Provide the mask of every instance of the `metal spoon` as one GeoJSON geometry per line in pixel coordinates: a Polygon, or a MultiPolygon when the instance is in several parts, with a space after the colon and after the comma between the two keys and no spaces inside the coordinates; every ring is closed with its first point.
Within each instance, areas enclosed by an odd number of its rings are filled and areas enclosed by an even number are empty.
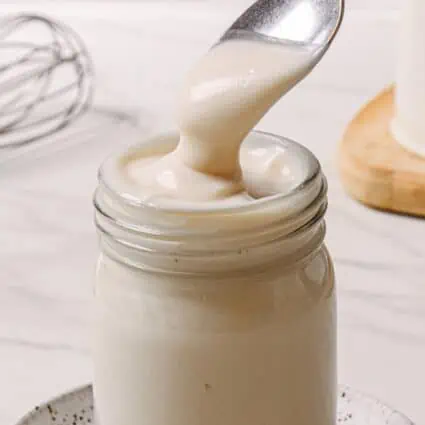
{"type": "Polygon", "coordinates": [[[288,89],[294,86],[306,76],[317,64],[329,48],[340,27],[344,12],[345,0],[258,0],[238,18],[220,39],[219,44],[228,40],[245,39],[281,44],[282,48],[311,49],[311,61],[308,67],[303,62],[304,73],[299,73],[298,77],[288,89]]]}

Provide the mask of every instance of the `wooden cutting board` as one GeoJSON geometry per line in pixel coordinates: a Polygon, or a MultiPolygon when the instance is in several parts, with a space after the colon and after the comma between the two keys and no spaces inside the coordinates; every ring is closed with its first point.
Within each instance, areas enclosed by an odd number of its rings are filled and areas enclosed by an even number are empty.
{"type": "Polygon", "coordinates": [[[338,159],[339,171],[345,188],[349,195],[367,205],[375,208],[425,217],[425,159],[408,152],[397,143],[392,136],[390,129],[394,108],[394,88],[389,88],[381,93],[362,109],[349,125],[339,146],[338,159]]]}

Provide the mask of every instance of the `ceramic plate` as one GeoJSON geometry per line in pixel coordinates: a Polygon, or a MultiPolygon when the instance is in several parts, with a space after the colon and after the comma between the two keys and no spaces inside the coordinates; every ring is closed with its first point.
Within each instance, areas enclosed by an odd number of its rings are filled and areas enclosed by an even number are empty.
{"type": "MultiPolygon", "coordinates": [[[[60,396],[40,406],[36,406],[33,411],[26,415],[17,425],[97,425],[94,416],[92,386],[86,386],[60,396]]],[[[414,425],[411,421],[403,415],[380,402],[370,397],[355,391],[347,387],[340,387],[339,391],[337,424],[350,425],[414,425]]]]}

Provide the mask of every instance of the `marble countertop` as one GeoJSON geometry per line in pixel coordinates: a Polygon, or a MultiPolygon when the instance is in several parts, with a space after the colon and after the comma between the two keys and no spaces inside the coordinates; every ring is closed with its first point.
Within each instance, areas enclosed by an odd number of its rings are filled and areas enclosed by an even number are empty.
{"type": "MultiPolygon", "coordinates": [[[[425,423],[423,404],[425,377],[425,225],[422,220],[383,213],[368,209],[349,199],[342,190],[335,165],[335,153],[344,128],[357,109],[369,98],[392,81],[394,76],[396,28],[398,1],[372,1],[352,0],[341,32],[334,46],[314,73],[266,116],[258,128],[288,136],[308,146],[321,160],[330,184],[327,243],[335,259],[338,282],[339,316],[339,380],[382,399],[408,415],[419,424],[425,423]]],[[[135,139],[135,129],[123,126],[106,131],[110,122],[105,117],[91,116],[96,125],[90,128],[90,138],[73,136],[71,143],[57,140],[52,148],[0,164],[0,424],[9,425],[37,403],[91,379],[88,327],[94,268],[97,252],[96,239],[92,218],[91,195],[96,183],[96,169],[106,154],[135,139]]],[[[36,7],[67,19],[85,38],[97,64],[100,90],[99,103],[106,102],[138,114],[141,125],[136,137],[171,126],[174,94],[179,81],[190,63],[205,50],[247,1],[234,1],[231,6],[220,0],[188,1],[138,1],[125,7],[117,3],[86,6],[86,19],[77,18],[75,8],[41,4],[36,7]]],[[[10,11],[28,8],[20,2],[9,6],[10,11]]]]}

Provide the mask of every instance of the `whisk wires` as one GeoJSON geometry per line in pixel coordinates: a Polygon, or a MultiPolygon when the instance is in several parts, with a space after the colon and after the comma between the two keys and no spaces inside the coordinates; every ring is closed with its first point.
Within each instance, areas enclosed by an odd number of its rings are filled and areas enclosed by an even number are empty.
{"type": "Polygon", "coordinates": [[[23,146],[50,135],[64,128],[84,113],[91,104],[93,96],[93,68],[90,57],[84,44],[76,32],[67,25],[38,14],[20,14],[0,19],[0,149],[23,146]]]}

